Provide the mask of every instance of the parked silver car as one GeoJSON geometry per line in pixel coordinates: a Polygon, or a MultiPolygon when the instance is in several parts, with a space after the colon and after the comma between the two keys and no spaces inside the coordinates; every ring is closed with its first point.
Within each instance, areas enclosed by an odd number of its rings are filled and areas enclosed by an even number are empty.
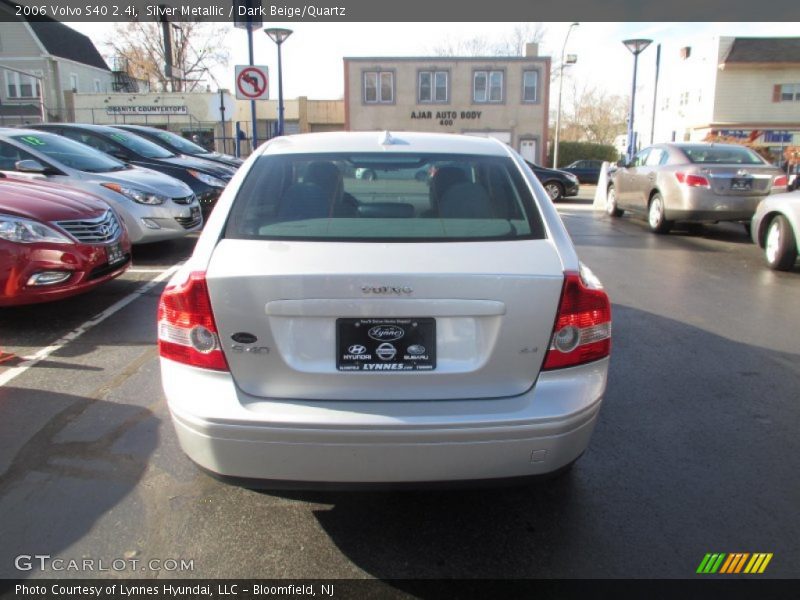
{"type": "Polygon", "coordinates": [[[587,448],[606,386],[611,329],[610,302],[596,278],[580,263],[565,228],[541,184],[516,152],[499,141],[458,135],[366,132],[310,134],[277,138],[263,145],[241,168],[222,195],[189,261],[166,286],[158,310],[158,332],[163,387],[180,443],[190,458],[206,469],[227,477],[295,482],[384,483],[495,479],[547,473],[568,467],[587,448]],[[367,167],[408,176],[383,181],[378,191],[355,178],[356,169],[367,167]],[[414,173],[444,162],[429,182],[414,180],[414,173]]]}
{"type": "Polygon", "coordinates": [[[147,169],[130,166],[84,144],[50,133],[32,130],[0,128],[0,172],[13,173],[15,177],[44,180],[84,190],[102,198],[112,206],[123,220],[132,243],[139,244],[183,237],[203,226],[199,203],[188,186],[172,177],[147,169]]]}
{"type": "Polygon", "coordinates": [[[646,216],[651,230],[657,233],[668,233],[675,221],[696,222],[740,221],[748,224],[760,200],[773,191],[785,191],[787,182],[783,172],[746,147],[732,144],[697,143],[666,143],[652,146],[640,151],[630,163],[620,165],[611,175],[611,180],[607,189],[606,213],[614,217],[620,217],[626,210],[646,216]]]}
{"type": "Polygon", "coordinates": [[[778,194],[764,199],[759,205],[752,219],[751,234],[754,242],[765,251],[765,257],[769,267],[776,270],[791,270],[795,265],[800,249],[800,189],[790,193],[778,194]]]}

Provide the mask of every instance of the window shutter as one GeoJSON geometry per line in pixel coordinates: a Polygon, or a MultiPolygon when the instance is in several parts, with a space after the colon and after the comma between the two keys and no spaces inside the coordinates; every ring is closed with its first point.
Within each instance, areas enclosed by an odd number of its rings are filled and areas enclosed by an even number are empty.
{"type": "Polygon", "coordinates": [[[780,102],[781,98],[781,87],[783,87],[779,84],[775,84],[773,88],[773,94],[772,101],[775,102],[780,102]]]}

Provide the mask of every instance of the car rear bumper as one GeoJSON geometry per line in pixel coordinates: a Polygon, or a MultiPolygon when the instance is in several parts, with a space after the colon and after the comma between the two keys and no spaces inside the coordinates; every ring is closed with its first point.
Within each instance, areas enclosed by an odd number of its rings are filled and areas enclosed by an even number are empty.
{"type": "Polygon", "coordinates": [[[683,192],[681,204],[673,204],[666,200],[666,219],[680,221],[710,222],[723,221],[750,221],[759,203],[765,196],[731,196],[715,195],[711,191],[703,189],[692,189],[683,192]]]}
{"type": "Polygon", "coordinates": [[[575,460],[587,448],[606,386],[608,359],[573,368],[541,373],[535,387],[518,397],[482,400],[351,402],[284,400],[270,400],[249,396],[236,388],[230,374],[203,370],[162,359],[161,366],[165,391],[180,444],[189,457],[201,467],[222,476],[247,479],[329,483],[451,482],[532,476],[554,472],[575,460]]]}

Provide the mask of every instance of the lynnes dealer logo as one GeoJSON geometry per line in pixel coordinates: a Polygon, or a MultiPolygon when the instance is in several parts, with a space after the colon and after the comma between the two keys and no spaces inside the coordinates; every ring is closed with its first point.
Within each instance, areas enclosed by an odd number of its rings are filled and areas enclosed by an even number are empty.
{"type": "Polygon", "coordinates": [[[696,574],[762,574],[773,557],[773,553],[732,553],[728,554],[724,553],[707,553],[704,557],[697,569],[696,574]]]}

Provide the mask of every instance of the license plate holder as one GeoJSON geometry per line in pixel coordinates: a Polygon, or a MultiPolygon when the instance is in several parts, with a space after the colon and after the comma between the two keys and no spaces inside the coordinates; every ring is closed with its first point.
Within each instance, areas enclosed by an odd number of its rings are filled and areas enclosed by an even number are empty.
{"type": "Polygon", "coordinates": [[[338,371],[390,372],[409,371],[430,371],[436,369],[436,322],[434,318],[421,317],[419,318],[340,318],[336,320],[336,365],[338,371]]]}
{"type": "Polygon", "coordinates": [[[125,261],[125,254],[120,243],[116,243],[106,246],[107,261],[109,265],[114,265],[125,261]]]}
{"type": "Polygon", "coordinates": [[[752,178],[731,178],[731,184],[730,189],[736,191],[748,191],[752,190],[753,180],[752,178]]]}

